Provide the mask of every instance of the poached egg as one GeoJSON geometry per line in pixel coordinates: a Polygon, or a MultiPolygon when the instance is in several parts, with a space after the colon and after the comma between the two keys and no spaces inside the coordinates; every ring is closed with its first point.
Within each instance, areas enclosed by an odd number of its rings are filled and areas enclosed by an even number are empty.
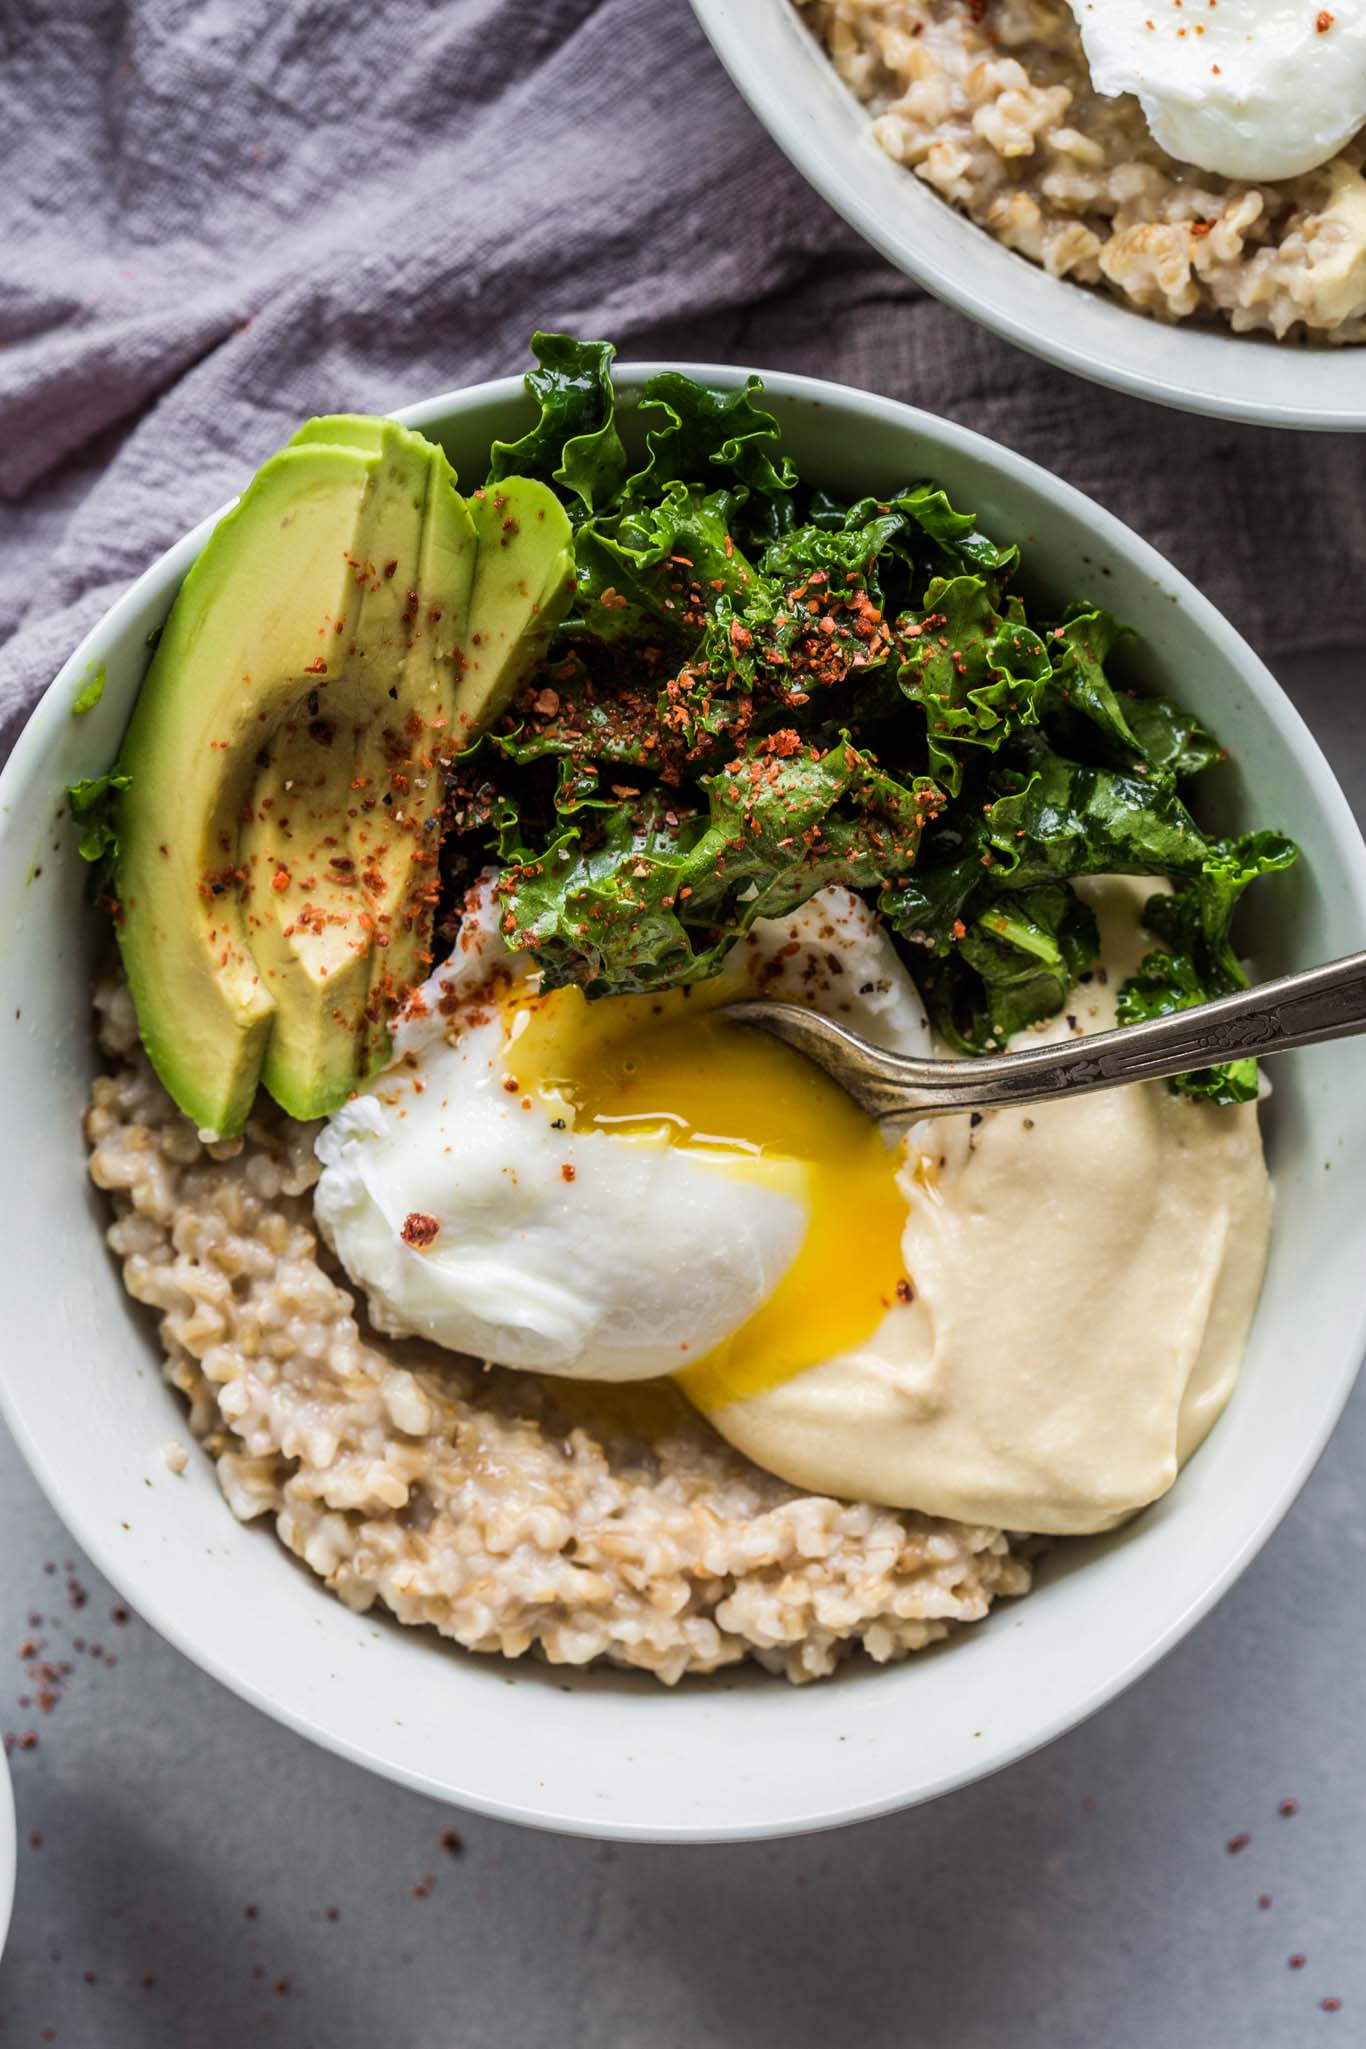
{"type": "Polygon", "coordinates": [[[1252,181],[1287,179],[1332,159],[1366,122],[1366,0],[1333,0],[1322,8],[1312,0],[1071,0],[1094,85],[1101,95],[1136,94],[1153,137],[1171,156],[1217,175],[1252,181]]]}
{"type": "Polygon", "coordinates": [[[320,1136],[315,1216],[344,1266],[366,1293],[377,1329],[420,1337],[497,1364],[607,1382],[699,1371],[735,1391],[753,1391],[865,1341],[905,1291],[900,1242],[907,1211],[895,1151],[835,1084],[789,1047],[716,1017],[720,1004],[757,993],[803,1001],[901,1050],[929,1050],[929,1027],[913,984],[872,914],[851,892],[828,888],[788,918],[755,924],[718,977],[695,988],[588,1002],[572,987],[541,993],[526,956],[508,953],[497,927],[501,907],[489,876],[473,891],[454,956],[420,991],[396,1037],[394,1064],[334,1116],[320,1136]]]}

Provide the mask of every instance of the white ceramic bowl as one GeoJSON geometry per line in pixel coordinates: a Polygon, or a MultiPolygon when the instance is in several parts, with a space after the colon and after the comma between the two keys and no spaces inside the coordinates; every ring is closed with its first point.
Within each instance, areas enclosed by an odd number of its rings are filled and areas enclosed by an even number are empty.
{"type": "Polygon", "coordinates": [[[733,81],[781,148],[819,193],[886,258],[956,309],[1035,355],[1115,389],[1177,408],[1269,426],[1366,431],[1366,348],[1306,350],[1216,329],[1162,324],[1085,288],[1053,278],[962,216],[873,142],[868,113],[844,86],[790,0],[691,0],[698,18],[733,81]]]}
{"type": "Polygon", "coordinates": [[[17,1855],[17,1835],[15,1809],[8,1769],[4,1756],[0,1752],[0,1958],[4,1952],[12,1911],[15,1887],[17,1855]]]}
{"type": "MultiPolygon", "coordinates": [[[[235,1523],[204,1457],[173,1478],[158,1447],[186,1431],[179,1403],[163,1384],[152,1331],[124,1295],[100,1236],[105,1206],[86,1182],[79,1112],[93,1066],[87,982],[102,933],[84,905],[82,868],[59,810],[64,783],[109,764],[145,667],[145,642],[210,528],[206,522],[143,576],[74,655],[37,711],[0,783],[0,1018],[10,1171],[22,1188],[4,1237],[7,1337],[0,1374],[4,1413],[41,1484],[83,1547],[145,1617],[207,1671],[308,1737],[423,1791],[502,1817],[596,1835],[708,1840],[782,1833],[870,1816],[965,1784],[1034,1748],[1098,1707],[1172,1646],[1244,1568],[1304,1482],[1348,1393],[1366,1337],[1360,1249],[1341,1221],[1366,1210],[1366,1040],[1292,1056],[1279,1065],[1273,1140],[1279,1212],[1267,1282],[1238,1398],[1171,1495],[1118,1537],[1061,1549],[1036,1592],[935,1653],[798,1690],[754,1672],[664,1690],[649,1679],[469,1656],[378,1617],[349,1614],[264,1529],[235,1523]],[[96,660],[109,677],[99,708],[74,720],[70,702],[96,660]]],[[[1291,830],[1304,845],[1304,864],[1260,893],[1259,964],[1272,973],[1356,949],[1366,941],[1366,852],[1331,773],[1298,715],[1237,635],[1160,557],[1108,515],[1038,468],[966,431],[869,394],[778,374],[768,389],[804,473],[859,492],[933,474],[994,533],[1024,542],[1034,580],[1058,597],[1096,591],[1144,634],[1143,664],[1154,685],[1179,693],[1235,750],[1211,781],[1211,814],[1220,827],[1253,818],[1291,830]]],[[[440,437],[467,478],[481,476],[490,438],[518,434],[530,416],[518,382],[510,380],[416,405],[401,417],[440,437]]],[[[650,366],[620,373],[627,408],[650,366]]],[[[728,384],[742,373],[705,367],[694,374],[728,384]]]]}

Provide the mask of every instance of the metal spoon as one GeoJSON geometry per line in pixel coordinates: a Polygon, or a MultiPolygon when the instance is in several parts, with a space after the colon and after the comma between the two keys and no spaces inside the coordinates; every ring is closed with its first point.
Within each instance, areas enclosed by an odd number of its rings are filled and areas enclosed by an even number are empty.
{"type": "Polygon", "coordinates": [[[726,1005],[720,1015],[764,1029],[814,1060],[870,1115],[890,1129],[903,1129],[925,1116],[1024,1105],[1173,1075],[1247,1057],[1261,1057],[1366,1031],[1366,952],[1144,1023],[995,1056],[925,1059],[890,1053],[823,1015],[788,1002],[747,1001],[726,1005]]]}

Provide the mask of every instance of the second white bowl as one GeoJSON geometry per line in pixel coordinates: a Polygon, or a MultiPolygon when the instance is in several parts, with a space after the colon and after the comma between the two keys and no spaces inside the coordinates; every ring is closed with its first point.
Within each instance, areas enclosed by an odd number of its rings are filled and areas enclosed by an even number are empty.
{"type": "Polygon", "coordinates": [[[1243,422],[1299,429],[1366,431],[1366,346],[1305,349],[1209,327],[1164,324],[1079,285],[1052,277],[963,216],[873,142],[868,113],[847,90],[789,0],[691,0],[698,18],[732,79],[770,134],[816,190],[881,254],[955,309],[1035,355],[1104,385],[1172,407],[1243,422]]]}

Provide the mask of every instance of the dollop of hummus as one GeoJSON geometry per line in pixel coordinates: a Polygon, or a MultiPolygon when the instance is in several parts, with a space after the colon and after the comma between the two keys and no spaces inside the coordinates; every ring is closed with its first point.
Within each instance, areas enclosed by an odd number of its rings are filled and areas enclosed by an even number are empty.
{"type": "MultiPolygon", "coordinates": [[[[912,1133],[902,1174],[910,1208],[902,1247],[913,1296],[891,1308],[867,1345],[708,1413],[717,1430],[761,1466],[802,1488],[1021,1531],[1076,1534],[1111,1528],[1165,1492],[1225,1407],[1236,1381],[1265,1266],[1272,1204],[1255,1103],[1231,1109],[1194,1101],[1153,1082],[1024,1109],[929,1120],[912,1133]]],[[[1112,1028],[1118,987],[1153,943],[1138,921],[1153,884],[1108,878],[1079,885],[1100,919],[1102,968],[1076,990],[1065,1014],[1018,1043],[1112,1028]]]]}

